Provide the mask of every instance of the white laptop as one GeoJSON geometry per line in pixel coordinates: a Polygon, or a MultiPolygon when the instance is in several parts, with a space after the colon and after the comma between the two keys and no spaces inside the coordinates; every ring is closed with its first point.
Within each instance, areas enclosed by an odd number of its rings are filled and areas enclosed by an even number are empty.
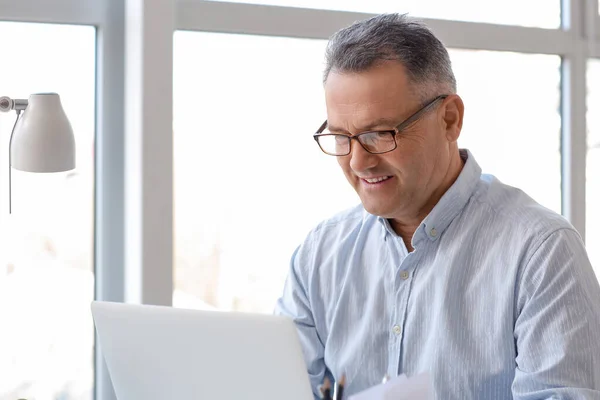
{"type": "Polygon", "coordinates": [[[166,307],[103,302],[92,302],[92,312],[100,344],[118,400],[170,400],[183,399],[206,400],[312,400],[313,397],[296,329],[292,320],[281,316],[226,312],[186,310],[166,307]]]}

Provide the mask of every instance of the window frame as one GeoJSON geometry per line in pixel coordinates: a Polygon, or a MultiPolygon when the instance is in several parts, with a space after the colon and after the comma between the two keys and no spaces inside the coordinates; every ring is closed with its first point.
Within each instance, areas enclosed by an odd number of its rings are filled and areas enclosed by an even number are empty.
{"type": "MultiPolygon", "coordinates": [[[[326,39],[339,28],[373,14],[198,0],[0,0],[0,20],[7,21],[94,25],[97,30],[95,246],[96,299],[154,304],[171,305],[173,262],[173,234],[172,115],[171,98],[173,74],[172,37],[176,30],[262,35],[299,38],[326,39]],[[136,57],[143,59],[144,63],[135,63],[136,57]],[[153,77],[142,80],[139,76],[153,77]]],[[[504,51],[558,55],[562,57],[562,193],[563,215],[585,236],[586,108],[586,67],[588,58],[600,58],[600,18],[597,0],[562,0],[562,28],[550,29],[431,19],[423,19],[448,47],[462,49],[504,51]]],[[[96,400],[115,399],[98,347],[96,353],[96,400]]]]}
{"type": "MultiPolygon", "coordinates": [[[[124,212],[124,182],[123,178],[124,162],[124,92],[123,88],[124,78],[125,31],[124,5],[110,0],[24,0],[20,1],[0,0],[0,21],[79,25],[88,25],[96,28],[96,80],[95,147],[94,250],[95,300],[124,301],[124,212]]],[[[95,377],[94,398],[99,399],[116,399],[105,364],[96,345],[94,372],[95,377]]]]}

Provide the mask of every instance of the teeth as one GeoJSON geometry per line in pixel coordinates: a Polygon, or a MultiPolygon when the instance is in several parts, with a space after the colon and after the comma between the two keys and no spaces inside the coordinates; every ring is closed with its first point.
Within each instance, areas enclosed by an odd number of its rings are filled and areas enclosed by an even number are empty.
{"type": "Polygon", "coordinates": [[[384,177],[380,177],[371,179],[364,179],[369,183],[377,183],[386,180],[390,178],[389,176],[382,176],[384,177]]]}

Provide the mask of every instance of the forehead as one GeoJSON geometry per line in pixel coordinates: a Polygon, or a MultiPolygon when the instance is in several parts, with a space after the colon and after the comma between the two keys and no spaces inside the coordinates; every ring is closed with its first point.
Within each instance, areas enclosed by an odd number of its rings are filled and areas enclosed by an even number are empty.
{"type": "Polygon", "coordinates": [[[331,126],[344,126],[348,129],[356,128],[364,124],[371,124],[373,119],[398,118],[412,103],[413,97],[405,69],[399,62],[387,61],[360,73],[343,73],[332,71],[325,84],[325,92],[328,120],[331,126]]]}

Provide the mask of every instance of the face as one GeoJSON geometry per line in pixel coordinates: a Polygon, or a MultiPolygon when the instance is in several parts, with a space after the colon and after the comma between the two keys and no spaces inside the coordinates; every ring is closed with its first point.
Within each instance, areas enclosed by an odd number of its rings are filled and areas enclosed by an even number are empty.
{"type": "MultiPolygon", "coordinates": [[[[350,155],[337,157],[344,174],[359,196],[366,210],[372,214],[399,221],[418,217],[425,209],[431,208],[444,191],[453,159],[458,157],[457,141],[462,123],[462,102],[458,96],[451,95],[428,111],[416,122],[396,135],[397,149],[383,154],[369,154],[356,140],[352,140],[352,149],[350,155]]],[[[367,131],[392,129],[419,109],[423,104],[413,93],[403,66],[396,61],[387,61],[362,73],[330,73],[325,85],[326,103],[329,129],[334,133],[353,135],[367,131]]]]}

